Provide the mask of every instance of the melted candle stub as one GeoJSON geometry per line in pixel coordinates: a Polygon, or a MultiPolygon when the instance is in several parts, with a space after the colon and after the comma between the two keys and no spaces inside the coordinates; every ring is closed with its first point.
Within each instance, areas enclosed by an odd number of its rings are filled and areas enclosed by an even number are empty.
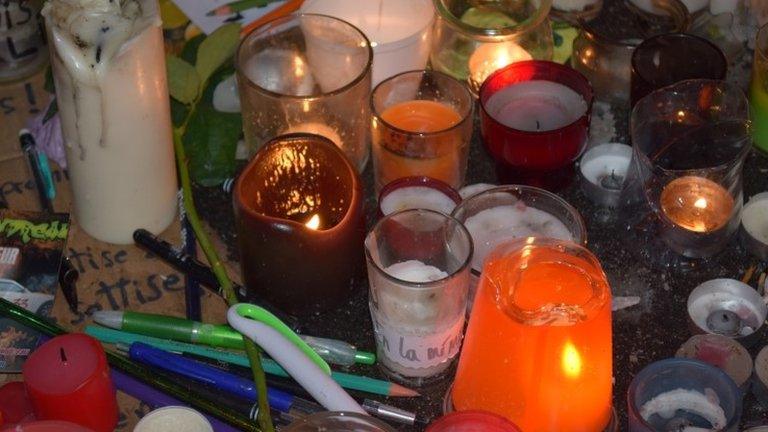
{"type": "Polygon", "coordinates": [[[448,196],[439,190],[430,187],[422,186],[409,186],[407,187],[402,187],[392,191],[382,198],[380,205],[381,212],[385,215],[408,209],[425,209],[437,211],[446,214],[450,214],[457,204],[448,196]]]}
{"type": "Polygon", "coordinates": [[[721,406],[717,394],[711,389],[705,389],[704,393],[693,390],[679,388],[659,394],[643,404],[639,411],[643,419],[655,425],[663,425],[661,429],[654,430],[673,431],[721,431],[727,423],[725,412],[721,406]],[[701,418],[710,424],[704,427],[700,425],[694,426],[693,418],[701,418]],[[654,420],[657,415],[659,419],[654,420]]]}
{"type": "Polygon", "coordinates": [[[533,80],[513,84],[493,94],[485,104],[486,111],[495,119],[506,126],[520,131],[539,132],[555,130],[570,125],[587,113],[588,106],[584,98],[571,88],[555,82],[540,80],[533,80]]]}
{"type": "Polygon", "coordinates": [[[404,281],[418,283],[433,282],[448,277],[447,273],[433,266],[427,265],[417,260],[410,260],[394,264],[386,268],[385,272],[391,276],[404,281]]]}

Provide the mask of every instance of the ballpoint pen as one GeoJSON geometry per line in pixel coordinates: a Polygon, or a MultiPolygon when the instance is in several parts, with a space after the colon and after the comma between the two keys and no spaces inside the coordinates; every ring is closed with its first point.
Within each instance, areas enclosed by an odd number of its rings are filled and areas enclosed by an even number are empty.
{"type": "MultiPolygon", "coordinates": [[[[242,350],[244,346],[242,335],[227,325],[218,325],[206,324],[175,317],[127,311],[96,311],[93,316],[94,322],[107,327],[133,333],[185,342],[196,343],[217,347],[242,350]]],[[[348,366],[358,363],[365,364],[375,364],[375,354],[359,351],[352,345],[342,341],[331,339],[300,335],[299,337],[305,342],[327,362],[339,365],[348,366]]]]}

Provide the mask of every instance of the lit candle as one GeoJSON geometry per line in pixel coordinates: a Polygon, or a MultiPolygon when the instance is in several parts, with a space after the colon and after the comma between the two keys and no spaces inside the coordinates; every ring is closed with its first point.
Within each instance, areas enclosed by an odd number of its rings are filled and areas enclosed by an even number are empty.
{"type": "Polygon", "coordinates": [[[539,80],[521,82],[504,88],[493,95],[485,102],[484,106],[487,113],[506,126],[518,130],[532,132],[550,131],[567,126],[586,114],[588,106],[584,98],[568,86],[555,82],[539,80]]]}
{"type": "Polygon", "coordinates": [[[461,196],[453,189],[443,182],[427,177],[406,177],[394,181],[384,186],[379,196],[379,211],[382,217],[398,211],[413,209],[426,209],[440,212],[449,215],[461,201],[461,196]]]}
{"type": "Polygon", "coordinates": [[[604,144],[595,147],[586,152],[580,161],[580,169],[583,179],[581,183],[582,189],[587,197],[596,204],[612,207],[618,206],[629,168],[632,156],[632,147],[622,144],[604,144]]]}
{"type": "Polygon", "coordinates": [[[754,255],[764,260],[768,260],[768,192],[763,192],[752,197],[744,208],[741,222],[742,240],[746,248],[754,255]]]}
{"type": "Polygon", "coordinates": [[[475,88],[479,88],[489,75],[507,65],[520,61],[533,60],[531,54],[519,45],[513,42],[499,42],[497,43],[481,43],[470,56],[468,64],[470,75],[470,81],[475,88]]]}
{"type": "Polygon", "coordinates": [[[331,308],[345,301],[355,286],[354,282],[362,270],[363,251],[362,246],[365,233],[362,203],[362,188],[358,175],[343,152],[330,141],[317,135],[295,134],[278,137],[268,143],[257,153],[238,178],[234,191],[235,213],[241,257],[243,278],[250,295],[262,298],[291,313],[304,313],[331,308]]]}
{"type": "Polygon", "coordinates": [[[607,427],[612,416],[611,292],[605,277],[596,258],[584,248],[571,243],[548,239],[532,239],[511,243],[498,249],[487,260],[465,339],[451,396],[454,408],[458,411],[480,409],[502,415],[527,432],[565,431],[576,432],[599,432],[607,427]]]}
{"type": "Polygon", "coordinates": [[[343,19],[360,28],[370,41],[374,52],[374,61],[372,73],[372,85],[375,86],[385,79],[404,71],[424,69],[427,63],[431,38],[431,28],[434,17],[434,9],[430,0],[362,0],[355,3],[354,7],[350,7],[348,0],[306,0],[301,7],[301,12],[327,15],[343,19]]]}
{"type": "Polygon", "coordinates": [[[115,391],[110,378],[105,352],[98,341],[84,334],[70,334],[56,337],[42,345],[30,355],[23,367],[23,375],[27,392],[35,413],[36,418],[46,420],[63,420],[83,425],[97,432],[112,432],[118,424],[118,410],[115,391]]]}
{"type": "Polygon", "coordinates": [[[200,413],[190,408],[178,406],[168,406],[153,411],[142,418],[132,431],[135,432],[169,432],[173,431],[194,432],[213,432],[213,428],[208,420],[200,413]]]}
{"type": "Polygon", "coordinates": [[[132,233],[140,227],[156,233],[163,231],[176,217],[177,182],[173,149],[162,29],[156,1],[144,0],[111,1],[57,0],[47,2],[43,10],[50,40],[52,67],[66,148],[68,168],[73,192],[75,218],[84,231],[101,241],[124,244],[133,244],[132,233]]]}
{"type": "Polygon", "coordinates": [[[730,220],[734,207],[734,199],[722,186],[708,179],[695,176],[685,176],[676,179],[667,184],[661,192],[660,203],[662,211],[667,218],[676,225],[690,231],[701,233],[707,233],[715,231],[726,225],[730,220]]]}
{"type": "Polygon", "coordinates": [[[333,128],[325,124],[317,122],[307,122],[294,125],[290,125],[286,130],[279,135],[295,133],[304,133],[320,135],[330,140],[340,148],[344,149],[345,147],[343,140],[337,131],[333,128]]]}

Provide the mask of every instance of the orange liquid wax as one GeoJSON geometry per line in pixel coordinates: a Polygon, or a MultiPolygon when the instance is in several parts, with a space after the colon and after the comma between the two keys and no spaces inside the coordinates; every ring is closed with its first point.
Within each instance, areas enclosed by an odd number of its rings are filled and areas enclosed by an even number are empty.
{"type": "Polygon", "coordinates": [[[610,292],[601,269],[583,258],[570,255],[552,248],[533,246],[529,253],[519,251],[486,262],[471,316],[454,383],[452,399],[456,410],[484,409],[501,415],[516,423],[524,432],[601,432],[607,425],[611,417],[612,391],[611,304],[610,292]],[[546,318],[537,320],[533,317],[540,308],[556,304],[581,305],[582,319],[546,324],[546,318]]]}
{"type": "Polygon", "coordinates": [[[373,148],[376,160],[375,164],[377,184],[379,188],[396,179],[411,176],[428,176],[445,182],[454,187],[460,187],[463,181],[469,137],[464,138],[462,127],[447,131],[462,121],[460,114],[450,106],[439,102],[424,100],[413,100],[394,105],[382,112],[381,117],[387,123],[399,129],[415,133],[408,135],[394,131],[383,124],[374,121],[373,134],[373,148]],[[433,133],[441,131],[447,132],[424,136],[414,135],[418,133],[433,133]]]}

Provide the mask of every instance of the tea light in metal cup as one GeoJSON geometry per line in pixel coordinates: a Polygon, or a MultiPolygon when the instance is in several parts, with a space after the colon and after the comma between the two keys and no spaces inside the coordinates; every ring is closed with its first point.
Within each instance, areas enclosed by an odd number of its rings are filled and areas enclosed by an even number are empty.
{"type": "Polygon", "coordinates": [[[743,211],[741,223],[741,238],[743,246],[752,254],[764,261],[768,261],[768,192],[763,192],[752,197],[745,206],[743,211]]]}
{"type": "Polygon", "coordinates": [[[675,358],[656,362],[646,367],[637,374],[630,385],[627,398],[628,404],[629,432],[684,431],[708,431],[737,432],[742,408],[742,393],[730,377],[722,370],[698,360],[675,358]]]}
{"type": "Polygon", "coordinates": [[[694,324],[694,330],[698,333],[718,334],[735,339],[747,346],[754,344],[765,330],[764,323],[768,314],[768,308],[760,295],[750,286],[734,279],[715,279],[703,283],[695,288],[688,297],[687,307],[690,321],[694,324]]]}
{"type": "Polygon", "coordinates": [[[188,407],[176,406],[170,406],[157,409],[144,416],[135,427],[134,432],[166,432],[174,430],[188,432],[213,432],[213,428],[207,419],[200,413],[188,407]]]}
{"type": "Polygon", "coordinates": [[[746,391],[749,386],[753,368],[753,362],[749,353],[741,344],[730,338],[716,334],[706,334],[702,335],[694,335],[679,348],[675,356],[679,358],[691,358],[705,362],[722,370],[728,374],[742,391],[746,391]]]}
{"type": "Polygon", "coordinates": [[[764,408],[768,407],[768,346],[764,346],[759,352],[755,359],[754,366],[754,377],[755,377],[752,389],[753,393],[764,408]]]}
{"type": "Polygon", "coordinates": [[[596,204],[609,207],[614,207],[618,206],[627,176],[632,156],[632,148],[627,145],[616,143],[599,145],[587,151],[581,159],[580,166],[582,177],[581,187],[587,197],[596,204]]]}
{"type": "Polygon", "coordinates": [[[385,216],[400,211],[412,209],[427,209],[450,215],[454,208],[461,203],[462,198],[454,189],[444,182],[428,177],[404,177],[391,182],[384,186],[379,195],[379,216],[385,216]]]}

